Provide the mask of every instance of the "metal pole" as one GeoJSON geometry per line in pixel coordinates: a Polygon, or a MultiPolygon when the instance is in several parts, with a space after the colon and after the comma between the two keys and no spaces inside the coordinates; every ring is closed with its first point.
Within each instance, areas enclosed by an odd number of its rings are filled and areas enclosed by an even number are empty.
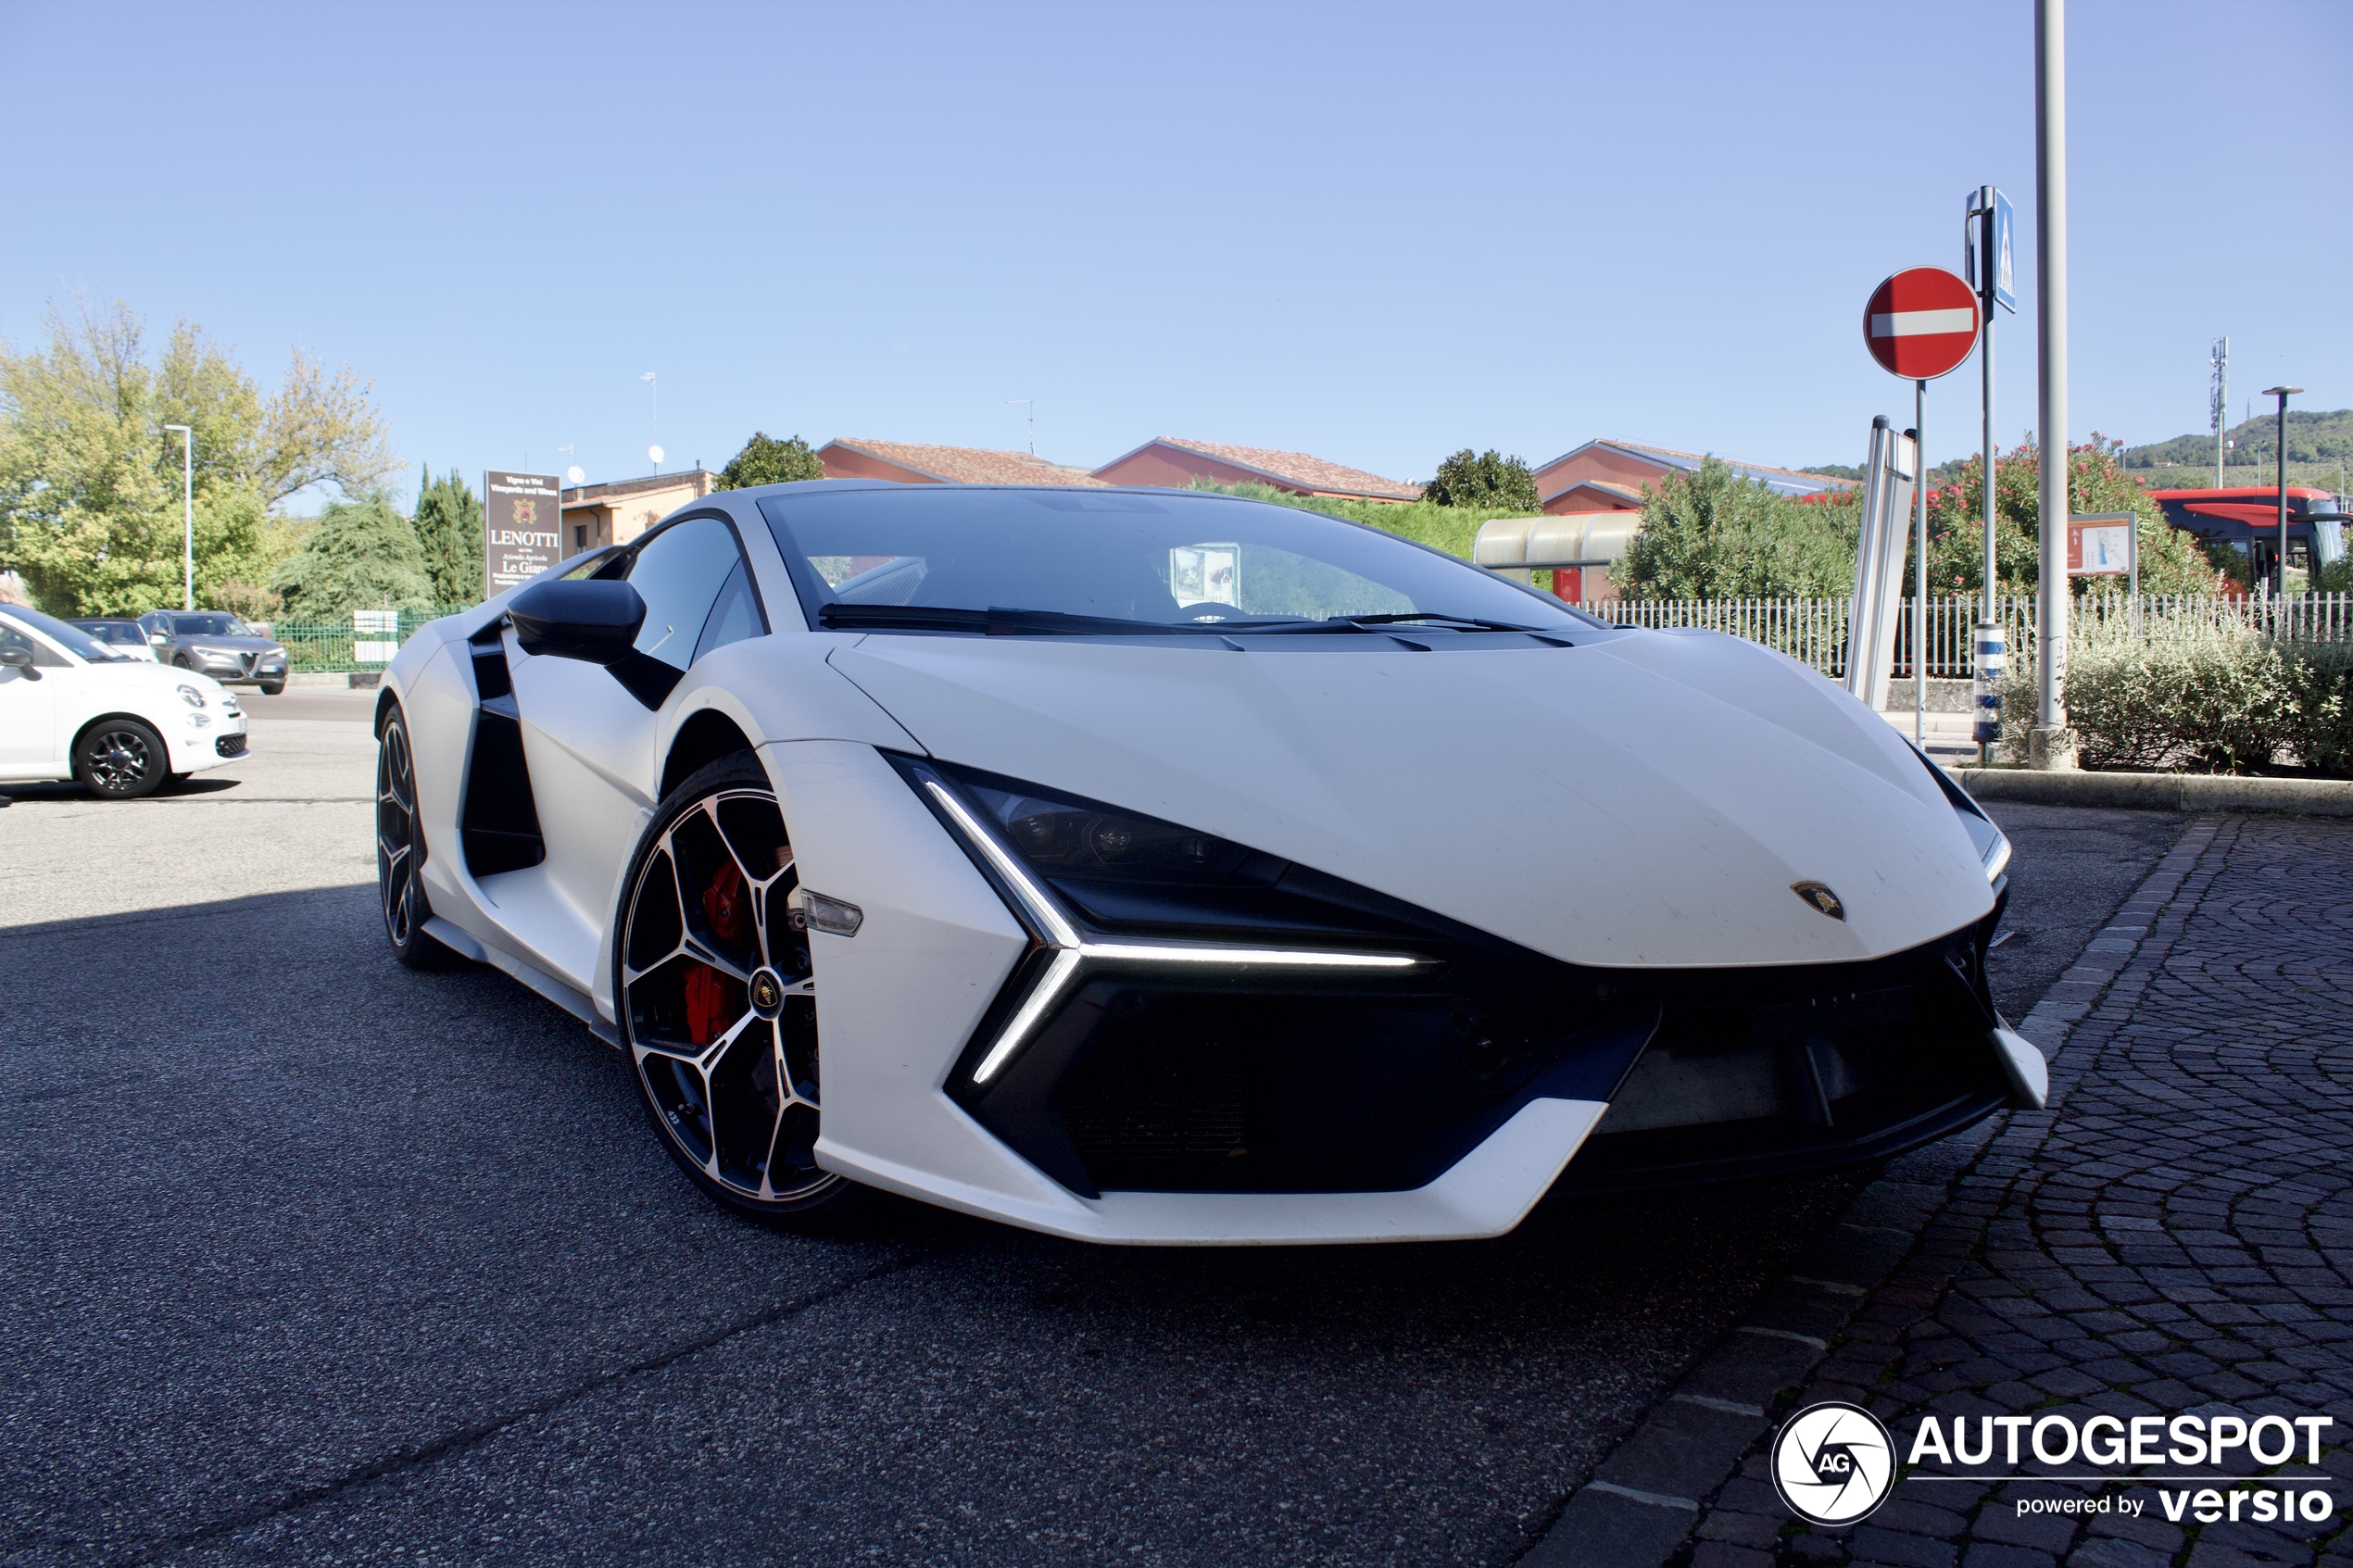
{"type": "Polygon", "coordinates": [[[2070,608],[2066,552],[2069,516],[2066,256],[2064,0],[2035,0],[2039,400],[2038,433],[2040,523],[2039,622],[2037,638],[2038,696],[2036,724],[2029,741],[2032,767],[2070,769],[2073,760],[2065,743],[2066,719],[2063,692],[2070,608]]]}
{"type": "Polygon", "coordinates": [[[2276,592],[2282,609],[2285,608],[2285,574],[2288,554],[2288,518],[2285,476],[2286,447],[2285,420],[2288,389],[2283,386],[2271,389],[2277,395],[2277,483],[2278,558],[2275,571],[2277,586],[2276,592]]]}
{"type": "Polygon", "coordinates": [[[1977,641],[1981,676],[1973,730],[1979,734],[1980,766],[1990,765],[1993,741],[1998,734],[1998,710],[1988,708],[1984,702],[2007,659],[1998,635],[2002,626],[1996,606],[1997,573],[1995,483],[1994,377],[1995,257],[1996,220],[1994,186],[1986,186],[1982,194],[1979,282],[1983,321],[1981,358],[1982,411],[1983,573],[1977,641]]]}
{"type": "Polygon", "coordinates": [[[190,426],[167,425],[161,428],[168,432],[176,432],[183,434],[183,608],[193,611],[194,608],[193,583],[193,432],[190,426]]]}
{"type": "Polygon", "coordinates": [[[1915,744],[1925,750],[1927,548],[1927,487],[1928,467],[1925,460],[1924,430],[1925,379],[1916,379],[1916,411],[1913,430],[1916,504],[1914,598],[1912,623],[1912,653],[1915,671],[1915,744]]]}

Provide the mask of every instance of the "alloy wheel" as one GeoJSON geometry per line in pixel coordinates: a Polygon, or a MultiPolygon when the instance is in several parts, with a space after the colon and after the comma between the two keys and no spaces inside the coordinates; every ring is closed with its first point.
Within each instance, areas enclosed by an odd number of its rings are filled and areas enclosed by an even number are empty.
{"type": "Polygon", "coordinates": [[[107,729],[92,737],[87,746],[90,771],[99,787],[110,794],[130,794],[149,779],[157,763],[145,734],[127,729],[107,729]]]}
{"type": "Polygon", "coordinates": [[[381,902],[387,931],[396,949],[406,949],[411,942],[417,922],[417,894],[414,860],[417,837],[413,766],[404,725],[396,717],[385,725],[381,740],[376,787],[376,824],[381,902]]]}
{"type": "Polygon", "coordinates": [[[799,885],[793,856],[774,795],[757,787],[724,787],[691,804],[667,826],[641,864],[622,937],[620,1012],[635,1063],[658,1120],[677,1151],[739,1203],[799,1207],[842,1181],[816,1165],[813,1154],[819,1126],[819,1066],[813,984],[805,921],[791,897],[799,885]]]}

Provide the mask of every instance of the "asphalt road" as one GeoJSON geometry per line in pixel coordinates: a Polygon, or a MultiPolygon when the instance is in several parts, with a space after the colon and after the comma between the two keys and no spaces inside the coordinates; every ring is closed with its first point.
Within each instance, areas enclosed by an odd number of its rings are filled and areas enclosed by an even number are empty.
{"type": "MultiPolygon", "coordinates": [[[[799,1238],[736,1222],[695,1197],[656,1148],[618,1054],[497,973],[409,974],[385,954],[368,879],[369,697],[328,694],[350,717],[258,718],[253,756],[150,802],[99,805],[66,790],[29,791],[0,818],[0,1562],[1504,1563],[1514,1560],[1641,1412],[1856,1190],[1855,1175],[1640,1199],[1554,1204],[1494,1243],[1388,1248],[1155,1252],[1087,1248],[902,1206],[857,1236],[799,1238]]],[[[2004,994],[2045,982],[2179,830],[2171,817],[2014,809],[2020,937],[1996,951],[2004,994]]]]}

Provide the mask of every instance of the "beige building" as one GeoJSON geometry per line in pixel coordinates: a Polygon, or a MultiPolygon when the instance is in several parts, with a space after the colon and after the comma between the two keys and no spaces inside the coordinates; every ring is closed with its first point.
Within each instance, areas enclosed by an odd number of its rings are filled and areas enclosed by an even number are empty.
{"type": "Polygon", "coordinates": [[[657,522],[690,502],[713,493],[720,476],[709,470],[696,469],[686,471],[563,489],[561,504],[563,528],[562,555],[569,557],[609,545],[629,543],[657,522]]]}

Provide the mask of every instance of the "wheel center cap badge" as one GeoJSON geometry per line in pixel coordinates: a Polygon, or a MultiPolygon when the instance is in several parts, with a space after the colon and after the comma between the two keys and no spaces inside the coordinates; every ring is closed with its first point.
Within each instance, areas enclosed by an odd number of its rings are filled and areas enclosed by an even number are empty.
{"type": "Polygon", "coordinates": [[[762,967],[752,975],[749,985],[750,1005],[755,1013],[766,1020],[774,1020],[781,1013],[786,989],[780,976],[772,969],[762,967]]]}
{"type": "Polygon", "coordinates": [[[1834,892],[1824,884],[1815,881],[1803,881],[1791,884],[1792,891],[1819,913],[1841,922],[1845,921],[1845,913],[1843,904],[1834,892]]]}
{"type": "Polygon", "coordinates": [[[1894,1444],[1886,1427],[1866,1409],[1841,1401],[1826,1401],[1798,1411],[1783,1424],[1774,1439],[1770,1458],[1771,1479],[1782,1503],[1793,1513],[1811,1524],[1834,1527],[1852,1524],[1870,1514],[1885,1500],[1894,1481],[1894,1444]]]}

